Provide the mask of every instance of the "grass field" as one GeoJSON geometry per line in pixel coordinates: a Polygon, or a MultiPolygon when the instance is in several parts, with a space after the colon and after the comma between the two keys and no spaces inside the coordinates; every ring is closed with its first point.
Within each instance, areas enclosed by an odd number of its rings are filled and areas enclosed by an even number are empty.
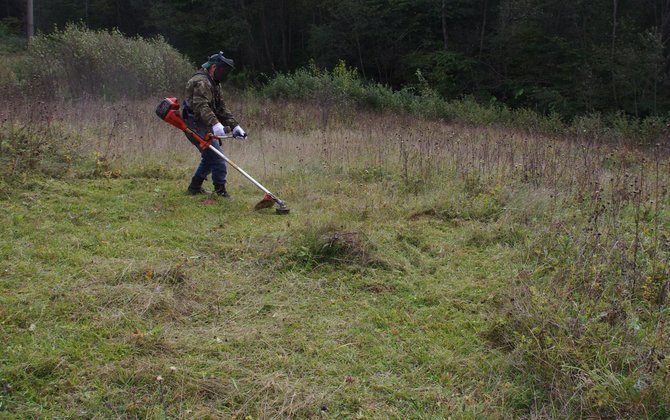
{"type": "Polygon", "coordinates": [[[231,169],[229,183],[232,199],[186,196],[185,189],[199,156],[178,132],[153,116],[153,103],[102,103],[18,108],[3,116],[3,179],[0,190],[0,417],[274,418],[278,417],[373,418],[625,416],[664,417],[670,408],[668,342],[668,162],[664,145],[648,151],[594,143],[586,139],[549,139],[527,132],[456,126],[395,116],[333,111],[305,104],[264,102],[247,98],[235,110],[250,133],[250,141],[224,144],[224,151],[291,206],[289,216],[251,210],[262,194],[231,169]],[[34,158],[27,146],[40,149],[34,158]]]}

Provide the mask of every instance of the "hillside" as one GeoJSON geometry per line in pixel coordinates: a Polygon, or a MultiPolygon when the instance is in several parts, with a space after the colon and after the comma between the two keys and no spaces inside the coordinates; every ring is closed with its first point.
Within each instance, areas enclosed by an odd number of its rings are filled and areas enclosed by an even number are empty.
{"type": "Polygon", "coordinates": [[[235,161],[290,204],[289,216],[251,210],[262,194],[232,170],[230,177],[231,200],[187,196],[184,191],[199,157],[179,132],[156,118],[152,101],[45,103],[37,113],[30,103],[3,113],[2,150],[0,284],[0,416],[9,417],[355,417],[637,416],[664,417],[670,406],[668,390],[668,163],[665,146],[643,150],[573,138],[550,138],[519,130],[467,127],[413,117],[328,109],[307,103],[269,101],[246,95],[231,102],[251,135],[247,142],[230,141],[223,148],[235,161]]]}

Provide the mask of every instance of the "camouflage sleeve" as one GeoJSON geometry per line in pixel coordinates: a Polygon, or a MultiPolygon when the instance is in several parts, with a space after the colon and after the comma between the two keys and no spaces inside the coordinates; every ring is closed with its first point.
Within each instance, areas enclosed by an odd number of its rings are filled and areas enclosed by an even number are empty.
{"type": "Polygon", "coordinates": [[[219,122],[215,113],[209,105],[213,98],[213,93],[205,81],[197,81],[194,86],[191,106],[196,117],[205,124],[210,127],[219,122]]]}
{"type": "MultiPolygon", "coordinates": [[[[215,110],[216,115],[218,119],[223,125],[229,127],[231,131],[235,126],[240,125],[228,109],[224,101],[222,99],[215,110]]],[[[221,88],[219,85],[218,90],[219,98],[223,98],[223,93],[221,88]]]]}
{"type": "Polygon", "coordinates": [[[233,116],[228,110],[225,103],[221,103],[220,107],[217,111],[216,115],[218,119],[224,126],[228,126],[232,130],[235,126],[240,125],[233,116]]]}

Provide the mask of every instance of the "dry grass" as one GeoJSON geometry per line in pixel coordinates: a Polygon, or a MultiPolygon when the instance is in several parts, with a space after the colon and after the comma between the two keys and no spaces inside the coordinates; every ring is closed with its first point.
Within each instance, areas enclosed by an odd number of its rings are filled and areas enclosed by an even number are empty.
{"type": "Polygon", "coordinates": [[[308,104],[268,102],[249,97],[231,98],[232,108],[250,134],[249,141],[228,141],[223,147],[230,157],[289,203],[293,214],[285,219],[248,211],[259,194],[235,173],[229,177],[235,199],[207,205],[182,193],[199,156],[182,134],[156,118],[152,102],[25,104],[0,110],[3,127],[33,125],[38,135],[57,125],[59,132],[79,137],[75,145],[83,159],[62,180],[35,175],[33,169],[3,177],[3,263],[0,337],[10,343],[1,355],[0,408],[20,416],[147,417],[338,417],[550,416],[659,414],[668,404],[667,383],[668,197],[670,167],[667,144],[644,150],[580,140],[541,137],[531,132],[459,126],[399,116],[327,110],[308,104]]]}
{"type": "MultiPolygon", "coordinates": [[[[477,182],[485,183],[518,180],[537,186],[552,189],[561,194],[584,194],[595,185],[626,186],[623,176],[653,176],[656,156],[659,160],[659,185],[664,185],[663,175],[667,173],[667,145],[658,145],[647,152],[629,147],[591,142],[587,139],[576,140],[549,138],[513,130],[446,125],[438,121],[418,121],[393,114],[385,115],[361,112],[342,112],[330,117],[327,126],[323,126],[319,108],[309,104],[279,103],[243,97],[231,99],[233,111],[251,132],[250,142],[229,140],[223,147],[237,161],[254,172],[270,175],[320,168],[330,170],[334,168],[347,172],[362,169],[356,175],[363,178],[382,177],[381,171],[399,171],[405,184],[410,184],[414,180],[446,175],[460,178],[474,189],[477,182]],[[644,160],[648,165],[638,166],[644,160]]],[[[0,119],[5,124],[21,122],[30,125],[58,125],[68,132],[80,134],[82,151],[87,154],[94,153],[108,161],[118,161],[124,167],[145,163],[180,166],[186,161],[195,161],[193,148],[177,130],[159,120],[153,112],[158,101],[109,103],[95,100],[77,102],[25,104],[0,110],[0,119]]]]}

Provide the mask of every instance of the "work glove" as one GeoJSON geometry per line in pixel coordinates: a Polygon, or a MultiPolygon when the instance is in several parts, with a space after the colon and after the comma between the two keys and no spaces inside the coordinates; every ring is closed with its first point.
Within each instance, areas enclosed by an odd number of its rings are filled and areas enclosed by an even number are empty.
{"type": "Polygon", "coordinates": [[[225,133],[224,126],[219,122],[212,126],[212,132],[214,136],[219,137],[224,137],[225,135],[225,133]]]}
{"type": "Polygon", "coordinates": [[[247,135],[245,131],[238,125],[233,129],[233,137],[237,137],[245,139],[247,138],[247,135]]]}

